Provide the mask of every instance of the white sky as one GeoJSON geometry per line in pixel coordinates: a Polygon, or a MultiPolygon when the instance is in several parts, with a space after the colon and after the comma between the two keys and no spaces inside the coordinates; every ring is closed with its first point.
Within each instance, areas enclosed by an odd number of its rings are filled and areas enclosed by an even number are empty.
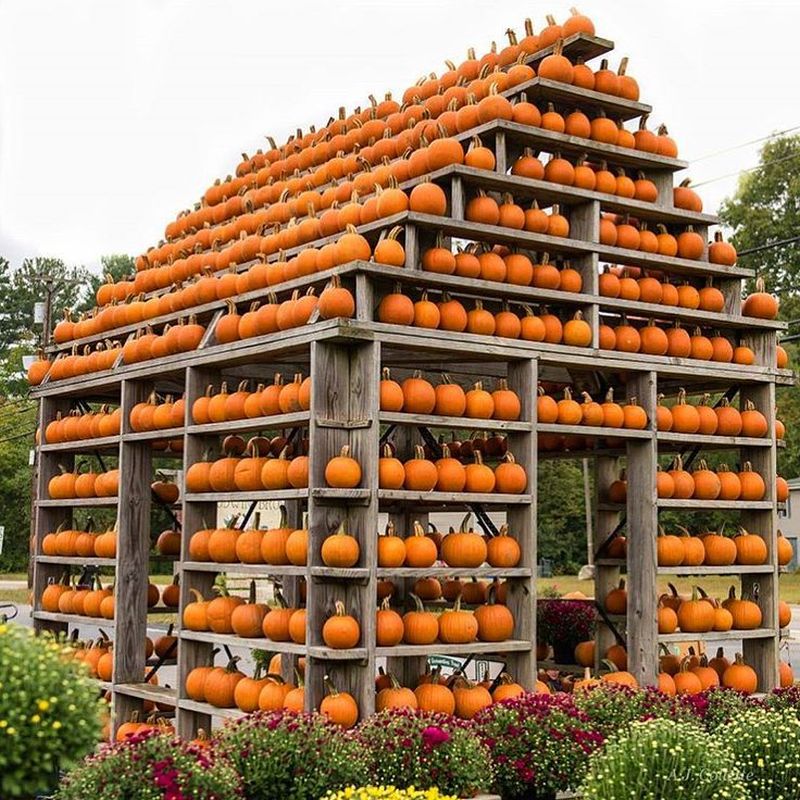
{"type": "MultiPolygon", "coordinates": [[[[180,209],[191,205],[214,179],[232,171],[242,151],[254,152],[268,132],[281,141],[299,125],[323,124],[341,103],[351,108],[390,88],[398,94],[424,72],[443,70],[443,59],[462,60],[469,45],[482,52],[510,26],[522,32],[524,18],[531,15],[539,31],[548,12],[562,21],[575,1],[405,0],[398,2],[359,0],[285,2],[242,0],[0,0],[0,253],[16,264],[25,256],[50,255],[96,268],[103,253],[138,253],[161,238],[165,224],[180,209]]],[[[579,9],[593,18],[598,34],[616,42],[611,65],[630,55],[630,73],[640,81],[643,101],[653,105],[652,127],[664,120],[679,143],[681,157],[692,159],[800,124],[797,30],[800,25],[800,0],[578,0],[579,9]]],[[[688,173],[698,182],[756,165],[758,144],[697,163],[688,173]]],[[[709,212],[735,188],[736,178],[726,178],[701,189],[709,212]]]]}

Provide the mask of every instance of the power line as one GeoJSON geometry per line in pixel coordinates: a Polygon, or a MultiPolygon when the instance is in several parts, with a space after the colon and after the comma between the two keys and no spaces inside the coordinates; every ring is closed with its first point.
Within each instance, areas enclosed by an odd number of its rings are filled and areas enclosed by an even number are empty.
{"type": "Polygon", "coordinates": [[[800,242],[800,235],[768,243],[737,252],[739,256],[743,256],[770,249],[800,242]]]}
{"type": "Polygon", "coordinates": [[[727,153],[771,139],[776,138],[800,129],[800,124],[781,131],[774,132],[768,135],[710,153],[695,159],[688,159],[693,164],[720,155],[727,153]]]}
{"type": "Polygon", "coordinates": [[[1,439],[0,440],[0,444],[33,436],[35,433],[35,429],[30,431],[19,434],[1,439]]]}
{"type": "Polygon", "coordinates": [[[691,184],[695,188],[719,181],[731,177],[739,176],[744,173],[752,172],[793,159],[800,158],[800,153],[795,153],[790,155],[754,166],[720,176],[704,181],[691,184]]]}

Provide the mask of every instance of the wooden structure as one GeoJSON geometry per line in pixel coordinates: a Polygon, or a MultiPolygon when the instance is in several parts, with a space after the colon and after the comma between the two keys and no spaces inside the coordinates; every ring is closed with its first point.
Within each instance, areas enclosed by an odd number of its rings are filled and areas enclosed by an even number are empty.
{"type": "MultiPolygon", "coordinates": [[[[775,476],[775,385],[791,382],[791,372],[775,368],[777,335],[783,324],[741,316],[742,281],[752,275],[746,269],[639,252],[599,243],[600,212],[612,212],[679,229],[691,224],[706,239],[715,217],[673,207],[673,174],[687,166],[678,160],[498,120],[458,135],[464,143],[476,136],[496,154],[495,172],[454,165],[403,184],[405,190],[428,178],[443,187],[448,197],[447,218],[407,212],[358,227],[373,245],[394,226],[402,226],[406,258],[405,269],[360,261],[269,287],[281,300],[311,285],[321,289],[335,272],[356,298],[355,318],[320,321],[279,333],[218,346],[213,330],[226,304],[219,300],[191,309],[209,328],[198,350],[68,380],[44,382],[32,392],[41,402],[40,429],[77,402],[121,404],[122,435],[68,444],[40,444],[35,523],[38,541],[83,506],[116,505],[120,527],[115,561],[35,555],[36,626],[65,630],[82,619],[41,611],[38,598],[47,583],[67,567],[106,566],[117,570],[113,695],[117,722],[147,699],[175,705],[181,733],[191,734],[216,718],[240,714],[189,700],[182,685],[190,669],[208,662],[213,647],[264,649],[289,655],[283,665],[289,677],[294,657],[306,656],[306,704],[316,708],[324,694],[323,675],[356,697],[363,715],[373,710],[376,660],[385,656],[392,671],[408,686],[429,654],[500,654],[517,681],[531,686],[536,678],[537,469],[550,457],[594,458],[596,465],[596,596],[601,599],[625,569],[628,580],[627,643],[630,669],[643,684],[656,681],[659,643],[697,639],[697,635],[658,636],[656,535],[662,510],[728,509],[769,542],[769,564],[756,567],[669,569],[670,573],[739,575],[748,587],[757,583],[764,622],[757,630],[708,635],[708,639],[744,639],[744,658],[757,669],[762,690],[776,685],[779,648],[775,476]],[[310,488],[237,494],[182,494],[183,553],[178,564],[183,608],[193,587],[207,596],[218,574],[230,571],[280,581],[290,606],[299,603],[301,578],[306,581],[307,645],[180,630],[178,690],[143,684],[148,561],[152,442],[182,438],[184,472],[225,435],[290,430],[309,440],[310,488]],[[457,576],[507,579],[516,628],[512,640],[496,644],[375,647],[375,611],[378,580],[392,578],[401,597],[419,576],[457,576]],[[378,446],[388,427],[401,459],[409,457],[424,433],[455,430],[500,431],[529,477],[523,495],[420,493],[378,488],[378,446]],[[502,303],[547,305],[570,315],[579,309],[592,328],[593,344],[585,348],[384,324],[374,316],[378,300],[399,283],[409,294],[446,292],[470,302],[478,297],[493,310],[502,303]],[[457,570],[450,567],[380,569],[376,557],[379,515],[388,514],[403,535],[434,510],[476,508],[502,511],[524,554],[518,567],[457,570]],[[287,505],[291,526],[300,527],[307,514],[309,558],[307,567],[201,563],[189,561],[190,534],[216,523],[218,502],[277,500],[287,505]],[[523,402],[520,420],[511,422],[381,412],[377,393],[382,366],[401,379],[411,371],[446,372],[463,384],[488,377],[506,378],[523,402]],[[571,293],[421,271],[420,255],[437,238],[499,244],[569,260],[582,275],[583,291],[571,293]],[[599,348],[600,324],[619,315],[723,329],[756,352],[756,365],[748,366],[610,351],[599,348]],[[658,457],[694,448],[734,450],[767,479],[768,493],[763,502],[660,500],[655,493],[658,457]],[[274,372],[312,376],[311,410],[269,417],[195,425],[190,409],[209,384],[270,381],[274,372]],[[655,429],[657,395],[675,396],[681,386],[691,394],[733,392],[741,403],[751,399],[769,419],[769,435],[762,439],[665,433],[655,429]],[[641,171],[658,186],[658,201],[649,203],[512,175],[507,171],[526,147],[575,157],[583,153],[614,166],[641,171]],[[601,391],[613,386],[620,398],[635,396],[649,415],[645,431],[537,424],[535,396],[541,381],[601,391]],[[604,263],[659,270],[681,280],[702,281],[711,276],[725,295],[725,311],[718,313],[601,297],[597,281],[604,263]],[[518,203],[559,204],[570,219],[570,235],[564,238],[465,221],[465,203],[478,190],[512,194],[518,203]],[[81,451],[117,456],[122,478],[118,499],[60,501],[47,499],[47,481],[81,451]],[[152,392],[186,396],[186,421],[182,427],[143,433],[130,430],[129,411],[152,392]],[[322,644],[321,626],[338,598],[361,623],[361,642],[352,650],[331,650],[322,644]],[[343,519],[361,546],[359,565],[339,571],[322,565],[320,543],[343,519]],[[326,487],[325,464],[347,443],[363,468],[361,487],[349,491],[326,487]],[[613,447],[547,452],[536,446],[541,434],[613,439],[613,447]],[[627,509],[607,503],[604,494],[623,459],[628,469],[627,509]],[[623,520],[627,527],[627,562],[603,558],[602,547],[623,520]]],[[[554,104],[631,120],[650,113],[645,104],[536,78],[505,93],[554,104]]],[[[579,34],[566,41],[565,53],[591,59],[612,49],[609,41],[579,34]]],[[[234,298],[240,310],[267,294],[260,289],[234,298]]],[[[600,624],[598,652],[614,641],[610,629],[600,624]]],[[[181,312],[150,320],[154,327],[177,320],[181,312]]],[[[117,337],[134,334],[134,325],[115,331],[117,337]]],[[[90,345],[103,335],[75,342],[90,345]]]]}

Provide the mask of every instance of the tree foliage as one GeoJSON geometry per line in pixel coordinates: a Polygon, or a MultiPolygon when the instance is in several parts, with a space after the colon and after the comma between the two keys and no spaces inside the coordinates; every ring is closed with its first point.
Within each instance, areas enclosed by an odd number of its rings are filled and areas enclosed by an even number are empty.
{"type": "MultiPolygon", "coordinates": [[[[793,238],[800,234],[800,135],[779,137],[768,141],[761,150],[759,168],[742,176],[734,194],[722,203],[720,217],[733,231],[731,241],[739,251],[793,238]]],[[[765,278],[768,288],[780,297],[780,318],[788,321],[800,319],[800,242],[793,242],[740,257],[739,265],[752,269],[765,278]]],[[[787,427],[786,448],[779,450],[778,466],[780,474],[788,478],[800,476],[800,393],[793,387],[779,387],[777,391],[778,414],[787,427]]],[[[792,341],[783,344],[789,352],[790,363],[796,366],[800,361],[800,348],[792,341]]],[[[800,334],[800,326],[790,326],[789,334],[800,334]]]]}
{"type": "MultiPolygon", "coordinates": [[[[768,141],[761,150],[759,168],[741,176],[735,194],[723,202],[719,213],[725,224],[733,229],[732,244],[740,251],[795,237],[800,231],[800,135],[775,138],[768,141]]],[[[800,276],[800,242],[741,256],[739,260],[740,265],[754,270],[767,278],[770,288],[785,297],[797,293],[800,276]]]]}

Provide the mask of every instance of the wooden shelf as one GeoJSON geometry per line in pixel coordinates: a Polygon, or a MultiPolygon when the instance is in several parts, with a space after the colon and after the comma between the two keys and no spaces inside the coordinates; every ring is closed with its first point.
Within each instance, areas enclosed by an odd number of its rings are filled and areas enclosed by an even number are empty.
{"type": "Polygon", "coordinates": [[[310,416],[308,411],[303,411],[292,413],[241,419],[215,423],[201,424],[194,424],[187,426],[186,433],[190,435],[210,435],[234,433],[254,432],[271,429],[279,429],[308,426],[310,416]]]}
{"type": "MultiPolygon", "coordinates": [[[[312,646],[308,647],[307,653],[309,657],[321,660],[330,661],[362,661],[366,659],[368,655],[368,651],[366,647],[360,647],[348,649],[335,649],[324,646],[312,646]]],[[[375,652],[377,655],[382,648],[376,648],[375,652]]]]}
{"type": "Polygon", "coordinates": [[[145,683],[119,683],[114,686],[114,691],[123,695],[155,703],[166,704],[174,706],[177,704],[177,691],[173,688],[145,683]]]}
{"type": "Polygon", "coordinates": [[[50,612],[38,610],[34,610],[31,615],[34,619],[53,622],[66,623],[72,625],[88,625],[93,627],[113,629],[115,626],[115,620],[111,620],[101,617],[94,617],[71,614],[65,614],[57,612],[50,612]]]}
{"type": "Polygon", "coordinates": [[[516,495],[499,493],[491,494],[460,492],[419,492],[413,491],[378,489],[379,500],[387,504],[441,505],[456,504],[462,505],[481,504],[523,505],[531,503],[531,494],[516,495]]]}
{"type": "Polygon", "coordinates": [[[55,443],[45,443],[40,446],[41,452],[68,452],[82,453],[96,451],[106,453],[117,452],[119,448],[120,436],[110,436],[91,439],[76,440],[72,441],[55,443]]]}
{"type": "Polygon", "coordinates": [[[219,708],[210,704],[193,701],[189,699],[183,698],[177,701],[178,708],[206,715],[226,719],[238,719],[245,716],[246,713],[237,708],[219,708]]]}
{"type": "Polygon", "coordinates": [[[661,270],[674,274],[700,277],[720,275],[730,278],[750,278],[750,271],[739,267],[723,267],[704,261],[670,257],[569,238],[552,236],[504,227],[407,211],[407,220],[421,227],[467,240],[521,247],[525,249],[572,257],[598,253],[601,258],[609,263],[643,267],[652,270],[661,270]]]}
{"type": "Polygon", "coordinates": [[[309,568],[309,573],[312,578],[316,580],[333,580],[338,581],[345,580],[365,583],[369,580],[370,570],[365,567],[339,568],[333,568],[322,566],[313,566],[309,568]]]}
{"type": "Polygon", "coordinates": [[[72,507],[110,507],[118,505],[118,497],[113,497],[80,498],[62,499],[47,499],[37,500],[36,502],[39,507],[49,508],[72,507]]]}
{"type": "Polygon", "coordinates": [[[244,575],[256,577],[279,576],[301,576],[306,574],[306,567],[290,565],[269,565],[264,563],[248,564],[235,562],[229,563],[207,562],[194,562],[186,561],[180,563],[181,570],[191,572],[238,573],[244,575]]]}
{"type": "Polygon", "coordinates": [[[734,501],[718,500],[707,500],[691,499],[687,500],[670,498],[668,499],[662,498],[657,501],[658,508],[694,510],[736,510],[741,511],[772,510],[776,505],[771,501],[748,501],[738,500],[734,501]]]}
{"type": "Polygon", "coordinates": [[[291,642],[278,642],[265,638],[246,638],[232,635],[209,632],[192,631],[182,628],[178,635],[181,640],[203,642],[232,648],[249,649],[258,649],[281,653],[288,653],[302,655],[306,653],[306,645],[302,645],[291,642]]]}
{"type": "Polygon", "coordinates": [[[582,436],[609,439],[649,439],[653,438],[653,431],[646,429],[642,430],[621,428],[611,428],[580,425],[568,425],[544,423],[537,423],[536,428],[539,433],[549,433],[567,436],[582,436]]]}
{"type": "Polygon", "coordinates": [[[471,577],[491,579],[496,578],[519,578],[532,577],[533,569],[525,567],[502,568],[483,566],[473,569],[444,566],[435,566],[428,568],[412,568],[408,567],[392,568],[377,567],[377,578],[426,578],[430,577],[439,578],[471,577]]]}
{"type": "Polygon", "coordinates": [[[568,157],[578,157],[585,154],[598,160],[605,160],[611,165],[630,169],[647,171],[654,170],[676,172],[688,168],[688,162],[637,150],[618,146],[548,130],[538,127],[533,127],[507,120],[497,119],[471,130],[470,134],[480,136],[485,133],[499,131],[505,132],[507,141],[536,150],[543,150],[548,153],[559,152],[568,157]]]}
{"type": "Polygon", "coordinates": [[[688,434],[663,431],[659,431],[656,436],[659,443],[689,446],[701,446],[705,449],[720,448],[749,447],[772,447],[773,439],[736,436],[724,436],[696,434],[688,434]]]}
{"type": "Polygon", "coordinates": [[[540,78],[538,75],[532,79],[509,89],[504,94],[517,94],[524,92],[532,103],[538,100],[560,104],[570,109],[577,107],[594,111],[603,111],[609,117],[625,120],[634,119],[653,112],[650,105],[552,80],[540,78]]]}
{"type": "Polygon", "coordinates": [[[526,640],[507,640],[503,642],[475,642],[467,644],[451,644],[435,643],[431,645],[408,645],[402,644],[394,648],[386,647],[376,647],[376,656],[413,657],[433,655],[474,655],[515,652],[531,649],[531,642],[526,640]]]}
{"type": "Polygon", "coordinates": [[[698,567],[689,566],[667,567],[657,567],[658,575],[693,576],[731,575],[729,576],[752,574],[772,574],[776,569],[771,565],[767,564],[765,565],[747,565],[713,566],[702,565],[698,567]]]}
{"type": "Polygon", "coordinates": [[[732,641],[750,639],[763,639],[775,637],[776,633],[775,629],[763,628],[748,630],[734,630],[723,632],[691,633],[678,632],[670,634],[658,634],[658,641],[666,643],[673,642],[689,642],[701,640],[706,641],[732,641]]]}
{"type": "Polygon", "coordinates": [[[383,424],[393,424],[423,426],[431,428],[466,429],[477,429],[489,431],[520,431],[524,432],[532,430],[532,424],[528,422],[485,419],[416,414],[400,412],[387,412],[381,411],[379,421],[383,424]]]}
{"type": "Polygon", "coordinates": [[[219,492],[185,493],[183,502],[190,503],[211,503],[226,502],[230,503],[243,502],[259,502],[302,499],[308,498],[308,489],[286,489],[281,490],[246,492],[219,492]]]}
{"type": "Polygon", "coordinates": [[[116,559],[112,558],[83,557],[79,556],[59,556],[37,555],[34,559],[39,563],[43,564],[64,565],[90,566],[114,568],[116,565],[116,559]]]}
{"type": "Polygon", "coordinates": [[[128,442],[157,441],[161,440],[182,439],[184,434],[184,427],[173,427],[173,428],[123,433],[121,441],[128,442]]]}

